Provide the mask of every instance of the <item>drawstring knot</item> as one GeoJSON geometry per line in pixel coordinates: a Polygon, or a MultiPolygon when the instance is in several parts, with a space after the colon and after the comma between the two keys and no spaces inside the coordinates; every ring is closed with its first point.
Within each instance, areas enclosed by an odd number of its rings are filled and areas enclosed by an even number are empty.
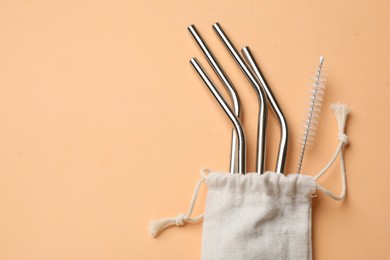
{"type": "Polygon", "coordinates": [[[339,141],[343,142],[344,144],[348,144],[349,140],[347,136],[345,134],[345,128],[347,117],[348,113],[349,115],[350,109],[346,106],[348,105],[338,103],[336,104],[332,104],[330,108],[331,112],[332,111],[336,118],[338,125],[338,133],[339,141]]]}
{"type": "Polygon", "coordinates": [[[150,234],[154,237],[156,237],[163,231],[167,228],[173,226],[182,226],[186,223],[195,223],[200,222],[203,218],[203,213],[195,217],[191,217],[198,195],[201,184],[206,181],[207,174],[212,171],[208,169],[203,169],[201,172],[201,179],[197,183],[195,187],[193,195],[188,212],[185,214],[179,214],[175,217],[159,219],[151,222],[149,229],[150,234]]]}
{"type": "Polygon", "coordinates": [[[341,176],[342,185],[342,189],[340,195],[336,195],[329,190],[317,183],[317,188],[324,193],[330,197],[336,200],[342,200],[346,195],[347,186],[346,185],[346,171],[345,167],[344,154],[343,155],[345,145],[349,144],[349,137],[345,133],[345,127],[347,119],[347,115],[349,114],[350,110],[345,104],[341,104],[337,103],[338,104],[332,104],[330,108],[336,118],[338,125],[338,137],[339,143],[334,154],[332,158],[324,168],[313,178],[317,181],[331,166],[334,162],[338,156],[340,156],[341,176]]]}
{"type": "Polygon", "coordinates": [[[175,224],[176,226],[180,226],[184,225],[184,221],[187,220],[187,216],[184,214],[178,214],[176,218],[175,224]]]}
{"type": "Polygon", "coordinates": [[[346,145],[349,144],[349,138],[346,134],[342,133],[339,133],[338,136],[338,140],[346,145]]]}

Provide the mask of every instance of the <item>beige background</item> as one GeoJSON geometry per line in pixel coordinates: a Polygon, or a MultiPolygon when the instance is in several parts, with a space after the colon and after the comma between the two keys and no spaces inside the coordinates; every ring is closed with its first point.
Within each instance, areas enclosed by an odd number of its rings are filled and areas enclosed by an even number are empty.
{"type": "MultiPolygon", "coordinates": [[[[327,107],[334,102],[346,102],[353,110],[346,130],[352,141],[346,152],[348,175],[348,196],[344,202],[335,202],[320,194],[313,202],[313,246],[315,259],[389,259],[388,242],[390,238],[390,177],[388,173],[389,144],[390,6],[388,1],[207,1],[15,1],[0,0],[0,260],[30,259],[199,259],[201,250],[201,224],[171,229],[154,240],[147,233],[149,219],[175,215],[186,210],[200,169],[205,167],[224,171],[228,170],[230,124],[211,95],[195,74],[188,62],[195,55],[206,66],[205,60],[187,32],[187,25],[194,23],[212,48],[237,86],[242,99],[248,140],[248,170],[254,171],[256,120],[256,99],[252,89],[210,27],[218,20],[237,46],[250,45],[287,116],[291,131],[287,172],[295,171],[299,149],[297,139],[300,132],[307,87],[320,55],[324,55],[328,79],[325,99],[315,146],[305,157],[303,172],[312,175],[326,163],[336,146],[336,122],[327,107]]],[[[267,169],[274,169],[278,135],[275,119],[270,115],[267,169]]],[[[335,191],[340,189],[338,164],[320,182],[335,191]]],[[[203,211],[206,190],[202,189],[196,213],[203,211]]]]}

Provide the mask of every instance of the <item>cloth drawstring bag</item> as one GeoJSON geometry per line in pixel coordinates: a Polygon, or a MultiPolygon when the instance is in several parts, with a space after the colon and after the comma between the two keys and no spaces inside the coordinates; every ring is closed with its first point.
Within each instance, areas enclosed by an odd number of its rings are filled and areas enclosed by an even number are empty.
{"type": "Polygon", "coordinates": [[[312,259],[312,247],[311,222],[312,200],[317,190],[336,200],[342,200],[346,194],[346,175],[343,152],[349,141],[344,132],[347,115],[350,111],[345,105],[335,104],[330,107],[338,122],[339,132],[338,138],[339,142],[335,153],[328,164],[315,177],[299,174],[292,174],[286,175],[269,172],[259,175],[255,173],[249,173],[245,175],[214,172],[207,170],[203,170],[201,180],[197,183],[189,209],[186,214],[180,214],[174,218],[167,218],[151,222],[150,233],[155,237],[169,226],[180,226],[187,222],[194,223],[203,220],[202,247],[202,260],[248,260],[277,259],[308,260],[312,259]],[[342,189],[340,195],[336,195],[318,183],[318,179],[328,170],[339,155],[340,157],[342,189]],[[205,182],[208,188],[206,200],[205,213],[196,217],[191,217],[200,186],[205,182]]]}

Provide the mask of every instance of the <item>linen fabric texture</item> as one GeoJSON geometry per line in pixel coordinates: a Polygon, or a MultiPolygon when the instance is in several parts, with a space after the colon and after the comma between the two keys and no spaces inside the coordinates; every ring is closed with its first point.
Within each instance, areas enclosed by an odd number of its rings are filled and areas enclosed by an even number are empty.
{"type": "Polygon", "coordinates": [[[299,174],[292,174],[286,175],[269,172],[259,175],[255,173],[249,173],[245,175],[237,174],[233,175],[226,173],[212,172],[207,169],[201,171],[202,179],[197,182],[191,202],[187,213],[152,221],[149,228],[149,233],[156,238],[162,231],[172,226],[181,226],[187,223],[197,223],[203,219],[202,260],[279,260],[312,260],[311,222],[312,202],[313,194],[318,190],[333,199],[339,201],[344,199],[347,191],[344,155],[344,150],[350,139],[345,133],[346,120],[350,110],[346,104],[331,104],[331,109],[338,123],[338,144],[336,150],[331,159],[321,171],[312,177],[299,174]],[[338,195],[324,187],[317,182],[333,164],[338,156],[340,157],[341,177],[341,191],[338,195]],[[195,217],[192,214],[201,184],[205,182],[208,188],[205,213],[195,217]]]}
{"type": "Polygon", "coordinates": [[[233,175],[224,173],[212,172],[206,176],[206,184],[208,188],[203,226],[202,243],[202,260],[256,260],[271,259],[312,260],[311,221],[312,197],[316,190],[316,182],[312,177],[299,174],[284,175],[271,172],[267,172],[262,175],[251,173],[244,175],[237,174],[233,175]]]}

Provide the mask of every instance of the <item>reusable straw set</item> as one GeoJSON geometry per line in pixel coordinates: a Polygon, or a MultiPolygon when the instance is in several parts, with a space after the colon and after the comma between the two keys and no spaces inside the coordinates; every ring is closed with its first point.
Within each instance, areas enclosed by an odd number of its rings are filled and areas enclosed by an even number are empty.
{"type": "Polygon", "coordinates": [[[261,71],[259,66],[249,47],[244,47],[239,53],[221,26],[217,23],[211,26],[252,86],[258,98],[259,111],[258,116],[256,173],[246,173],[246,139],[242,119],[241,101],[234,85],[194,25],[188,27],[190,34],[198,45],[229,94],[231,100],[230,104],[225,100],[198,60],[194,57],[190,61],[191,65],[216,99],[234,126],[231,143],[230,174],[203,169],[201,173],[202,178],[197,183],[188,212],[174,217],[153,221],[150,226],[151,236],[156,237],[169,226],[180,226],[186,223],[195,223],[203,220],[202,255],[203,260],[297,259],[301,260],[312,259],[311,224],[311,205],[314,194],[318,190],[335,200],[342,200],[346,193],[346,175],[343,151],[349,140],[345,132],[346,117],[351,110],[344,104],[331,104],[331,109],[338,123],[338,143],[335,153],[327,165],[314,177],[300,174],[305,151],[313,142],[321,109],[325,86],[325,75],[323,71],[324,57],[321,58],[311,86],[307,112],[302,135],[299,160],[297,164],[297,173],[284,175],[288,146],[289,129],[283,111],[261,71]],[[277,118],[280,126],[280,139],[275,172],[265,171],[265,148],[268,105],[277,118]],[[330,167],[339,155],[340,157],[342,190],[340,195],[336,195],[319,184],[318,180],[330,167]],[[208,188],[206,200],[205,213],[196,217],[191,217],[200,186],[204,181],[208,188]]]}

